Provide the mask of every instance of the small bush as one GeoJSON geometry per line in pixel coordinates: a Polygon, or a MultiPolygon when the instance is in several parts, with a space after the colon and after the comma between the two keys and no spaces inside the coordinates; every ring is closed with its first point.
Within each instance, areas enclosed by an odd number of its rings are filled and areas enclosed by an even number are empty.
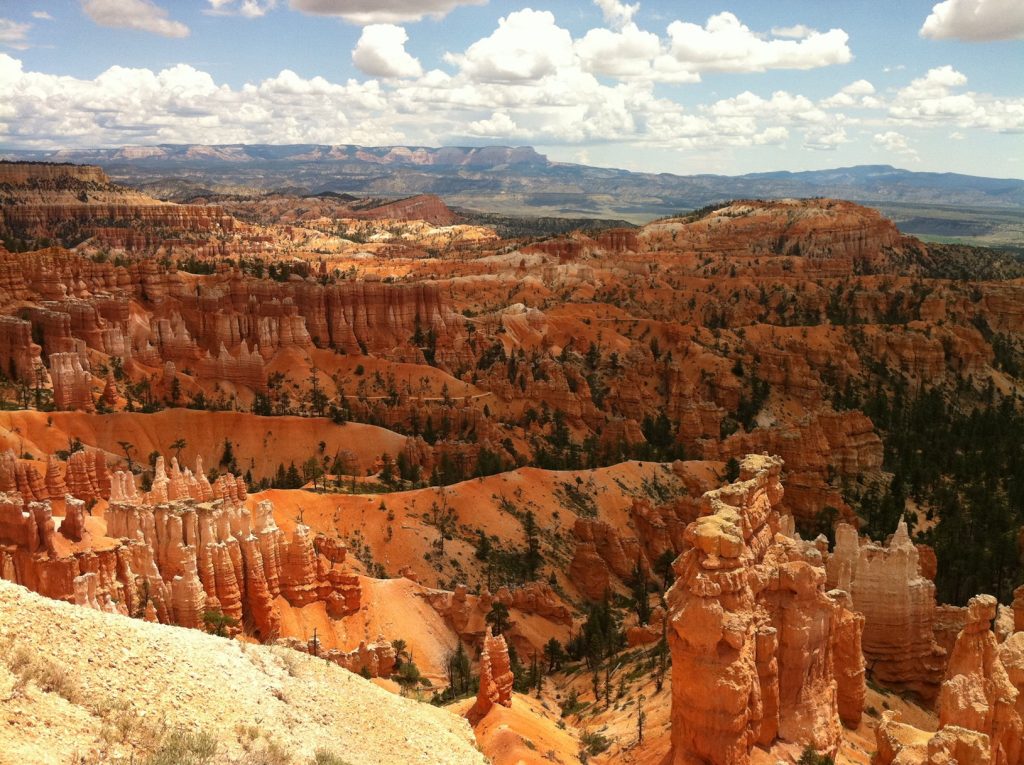
{"type": "Polygon", "coordinates": [[[248,752],[239,765],[288,765],[292,762],[291,757],[285,749],[279,744],[273,741],[268,741],[264,747],[248,752]]]}
{"type": "Polygon", "coordinates": [[[71,703],[77,703],[81,695],[80,690],[76,682],[66,669],[48,657],[38,653],[23,645],[10,641],[0,649],[0,652],[11,671],[17,678],[14,691],[23,691],[30,681],[41,691],[60,695],[71,703]]]}
{"type": "Polygon", "coordinates": [[[100,705],[90,705],[91,711],[102,719],[101,738],[109,744],[118,743],[145,752],[153,752],[158,750],[167,733],[166,722],[151,715],[143,715],[132,705],[124,701],[117,701],[108,706],[100,705]]]}
{"type": "Polygon", "coordinates": [[[586,705],[580,702],[577,690],[574,688],[569,691],[567,696],[560,706],[561,716],[565,717],[576,714],[586,705]]]}
{"type": "Polygon", "coordinates": [[[405,660],[399,667],[397,672],[391,677],[404,688],[409,689],[418,684],[424,684],[425,679],[414,662],[410,660],[405,660]]]}
{"type": "Polygon", "coordinates": [[[588,755],[595,756],[603,752],[608,749],[612,742],[609,738],[598,733],[586,731],[581,735],[580,741],[582,746],[588,755]]]}
{"type": "Polygon", "coordinates": [[[282,664],[290,677],[297,677],[299,673],[299,661],[295,651],[292,649],[285,649],[279,654],[282,664]]]}
{"type": "Polygon", "coordinates": [[[261,730],[257,725],[251,724],[247,725],[241,723],[236,725],[235,730],[239,741],[244,748],[248,749],[261,735],[261,730]]]}
{"type": "Polygon", "coordinates": [[[826,755],[819,755],[814,748],[809,745],[806,746],[797,762],[797,765],[834,765],[834,759],[826,755]]]}
{"type": "Polygon", "coordinates": [[[144,765],[205,765],[212,762],[217,752],[217,742],[213,736],[204,732],[173,731],[166,737],[157,750],[143,761],[144,765]]]}
{"type": "Polygon", "coordinates": [[[326,749],[317,749],[313,761],[313,765],[348,765],[347,761],[343,760],[340,756],[326,749]]]}

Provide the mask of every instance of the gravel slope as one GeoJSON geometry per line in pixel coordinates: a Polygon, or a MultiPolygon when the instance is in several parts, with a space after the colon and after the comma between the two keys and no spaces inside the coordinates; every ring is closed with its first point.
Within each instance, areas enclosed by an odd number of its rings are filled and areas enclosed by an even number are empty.
{"type": "Polygon", "coordinates": [[[0,764],[94,762],[121,757],[139,762],[146,753],[137,743],[156,722],[173,730],[206,731],[218,739],[217,763],[246,761],[244,755],[276,746],[296,765],[311,762],[317,749],[328,749],[348,765],[481,764],[487,762],[474,746],[469,724],[446,711],[398,697],[334,665],[285,649],[243,644],[194,631],[110,615],[47,599],[0,579],[0,764]],[[16,654],[23,660],[67,669],[67,687],[61,691],[42,691],[34,681],[17,688],[16,654]]]}

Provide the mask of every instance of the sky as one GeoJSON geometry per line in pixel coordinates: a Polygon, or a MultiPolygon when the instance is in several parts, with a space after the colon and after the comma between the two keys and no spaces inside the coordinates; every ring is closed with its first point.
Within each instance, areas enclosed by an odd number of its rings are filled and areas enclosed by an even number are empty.
{"type": "Polygon", "coordinates": [[[732,174],[886,163],[907,169],[1024,178],[1024,0],[721,0],[637,0],[170,0],[0,0],[0,149],[84,148],[182,143],[300,143],[439,146],[532,145],[553,160],[652,172],[732,174]]]}

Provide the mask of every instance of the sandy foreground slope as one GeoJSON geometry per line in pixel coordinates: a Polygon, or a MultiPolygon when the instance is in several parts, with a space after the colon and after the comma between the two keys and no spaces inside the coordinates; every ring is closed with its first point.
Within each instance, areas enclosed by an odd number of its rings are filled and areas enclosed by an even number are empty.
{"type": "MultiPolygon", "coordinates": [[[[309,763],[318,749],[327,749],[350,765],[416,763],[481,765],[487,761],[475,748],[469,724],[449,712],[396,696],[341,668],[288,649],[243,644],[189,630],[107,614],[43,598],[0,579],[0,764],[97,762],[99,754],[122,755],[126,763],[144,731],[161,723],[171,730],[204,731],[218,738],[218,763],[240,760],[246,751],[274,746],[290,755],[292,764],[309,763]],[[42,692],[34,681],[19,687],[15,657],[23,659],[27,653],[32,662],[67,668],[66,684],[56,691],[42,692]]],[[[144,751],[136,747],[134,761],[139,762],[144,751]]]]}

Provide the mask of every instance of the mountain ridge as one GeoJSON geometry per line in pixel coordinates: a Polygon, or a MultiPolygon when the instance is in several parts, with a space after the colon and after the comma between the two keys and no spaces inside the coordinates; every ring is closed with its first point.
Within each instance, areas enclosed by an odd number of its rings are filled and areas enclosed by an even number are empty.
{"type": "Polygon", "coordinates": [[[263,195],[286,185],[300,195],[337,194],[395,199],[427,194],[441,197],[449,206],[507,216],[626,220],[635,224],[729,200],[823,197],[848,199],[876,207],[908,232],[963,243],[1019,246],[1024,240],[1018,213],[1024,209],[1024,180],[905,170],[891,165],[859,165],[818,170],[758,172],[741,175],[647,173],[553,161],[530,146],[465,147],[228,144],[224,145],[163,144],[156,146],[50,151],[0,151],[0,159],[75,161],[100,165],[115,182],[132,186],[161,199],[180,202],[211,194],[263,195]]]}

